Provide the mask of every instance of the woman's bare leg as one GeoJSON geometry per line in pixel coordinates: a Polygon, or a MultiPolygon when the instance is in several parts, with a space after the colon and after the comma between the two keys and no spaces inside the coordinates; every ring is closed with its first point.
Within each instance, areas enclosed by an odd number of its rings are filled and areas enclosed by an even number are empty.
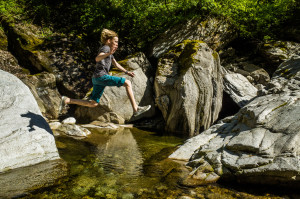
{"type": "Polygon", "coordinates": [[[132,106],[134,112],[138,111],[137,110],[138,105],[137,107],[137,105],[133,94],[131,82],[128,80],[126,80],[123,86],[127,89],[126,90],[127,94],[132,106]]]}
{"type": "Polygon", "coordinates": [[[95,107],[99,104],[96,101],[92,100],[86,100],[76,99],[66,98],[65,100],[65,104],[75,104],[83,106],[91,107],[95,107]]]}

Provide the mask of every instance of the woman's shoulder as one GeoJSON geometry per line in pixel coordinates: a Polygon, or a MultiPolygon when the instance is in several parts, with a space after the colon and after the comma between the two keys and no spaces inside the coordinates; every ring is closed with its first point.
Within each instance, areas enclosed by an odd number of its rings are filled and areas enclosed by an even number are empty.
{"type": "Polygon", "coordinates": [[[107,45],[102,45],[101,47],[100,45],[99,52],[103,52],[106,53],[110,52],[110,47],[107,45]]]}

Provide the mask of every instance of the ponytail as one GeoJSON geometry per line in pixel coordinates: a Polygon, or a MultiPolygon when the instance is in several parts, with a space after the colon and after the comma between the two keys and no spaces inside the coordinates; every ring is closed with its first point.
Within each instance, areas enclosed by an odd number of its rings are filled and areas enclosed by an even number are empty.
{"type": "Polygon", "coordinates": [[[111,39],[115,37],[118,37],[118,34],[115,32],[111,30],[105,29],[103,29],[101,33],[101,43],[104,44],[105,44],[108,39],[111,39]]]}

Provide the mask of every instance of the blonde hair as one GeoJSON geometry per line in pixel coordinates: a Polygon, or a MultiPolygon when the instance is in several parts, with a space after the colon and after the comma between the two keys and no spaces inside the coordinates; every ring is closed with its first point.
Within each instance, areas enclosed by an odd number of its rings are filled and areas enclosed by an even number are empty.
{"type": "Polygon", "coordinates": [[[118,34],[115,32],[111,30],[105,29],[103,29],[101,33],[101,43],[104,44],[105,44],[108,39],[111,39],[115,37],[118,37],[118,34]]]}

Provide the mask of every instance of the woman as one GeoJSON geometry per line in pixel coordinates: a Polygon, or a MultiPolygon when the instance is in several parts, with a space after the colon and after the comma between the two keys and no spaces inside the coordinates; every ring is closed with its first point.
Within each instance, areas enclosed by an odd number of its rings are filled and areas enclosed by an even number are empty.
{"type": "Polygon", "coordinates": [[[125,86],[127,94],[132,106],[133,110],[134,116],[137,116],[147,111],[151,108],[151,105],[143,106],[139,106],[137,105],[133,94],[131,82],[122,77],[118,77],[109,75],[109,72],[111,68],[111,63],[121,71],[130,76],[134,78],[135,74],[124,69],[115,59],[113,55],[118,47],[118,34],[111,30],[104,29],[101,34],[101,42],[103,45],[99,50],[97,57],[95,58],[96,62],[96,68],[92,78],[93,86],[93,91],[89,100],[73,99],[63,96],[61,102],[59,109],[59,113],[66,104],[75,104],[90,107],[95,107],[97,106],[106,86],[125,86]]]}

